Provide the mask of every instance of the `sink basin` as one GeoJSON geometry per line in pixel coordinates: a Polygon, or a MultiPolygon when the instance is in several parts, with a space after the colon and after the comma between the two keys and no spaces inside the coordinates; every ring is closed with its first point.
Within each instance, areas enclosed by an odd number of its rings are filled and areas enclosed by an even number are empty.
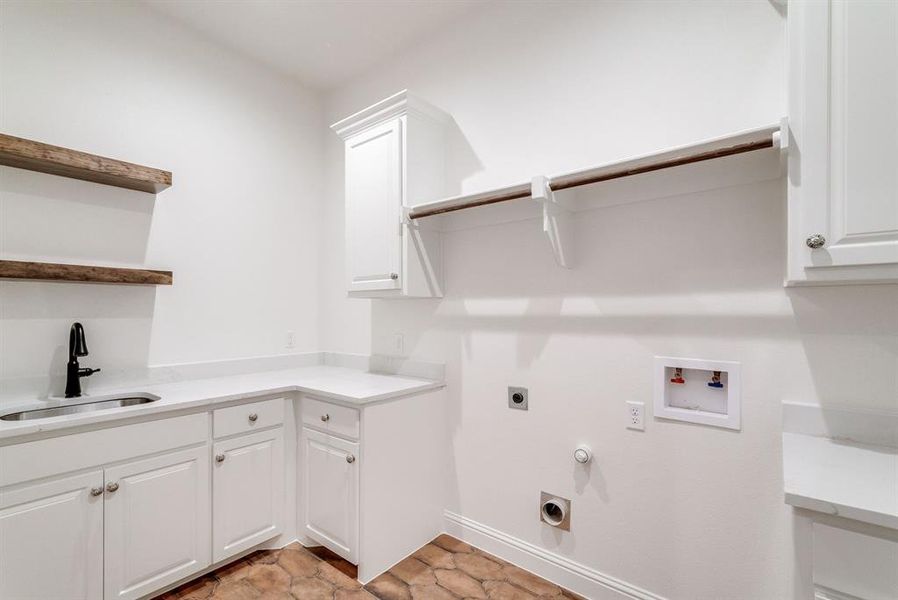
{"type": "Polygon", "coordinates": [[[7,414],[0,416],[0,420],[7,421],[20,421],[41,419],[59,416],[99,411],[145,404],[157,401],[160,397],[147,393],[136,393],[132,394],[122,394],[91,399],[90,401],[53,407],[21,411],[7,414]]]}

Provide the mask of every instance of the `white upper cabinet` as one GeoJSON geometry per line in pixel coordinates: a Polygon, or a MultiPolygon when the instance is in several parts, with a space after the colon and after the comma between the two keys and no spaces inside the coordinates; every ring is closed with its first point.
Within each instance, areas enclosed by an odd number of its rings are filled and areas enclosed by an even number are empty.
{"type": "Polygon", "coordinates": [[[346,176],[346,215],[348,231],[353,233],[347,239],[351,291],[392,290],[401,288],[401,238],[402,232],[399,209],[402,205],[402,125],[402,120],[397,118],[352,137],[346,144],[346,172],[352,176],[346,176]]]}
{"type": "Polygon", "coordinates": [[[794,139],[789,158],[789,262],[787,283],[794,285],[898,281],[898,92],[898,3],[873,0],[832,1],[802,1],[789,3],[790,70],[789,99],[790,126],[794,139]]]}
{"type": "Polygon", "coordinates": [[[450,118],[437,109],[403,91],[331,126],[345,142],[345,199],[348,288],[350,295],[365,297],[442,297],[440,233],[424,224],[410,224],[405,217],[407,209],[421,203],[438,199],[445,194],[444,173],[445,127],[450,118]]]}

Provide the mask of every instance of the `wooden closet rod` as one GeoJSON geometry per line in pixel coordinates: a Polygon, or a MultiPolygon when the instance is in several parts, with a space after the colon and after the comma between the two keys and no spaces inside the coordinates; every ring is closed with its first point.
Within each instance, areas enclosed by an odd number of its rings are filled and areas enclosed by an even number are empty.
{"type": "MultiPolygon", "coordinates": [[[[726,147],[677,156],[655,162],[644,163],[614,170],[613,166],[581,171],[549,179],[549,187],[553,192],[571,188],[675,167],[774,147],[774,137],[768,134],[762,139],[741,143],[726,147]]],[[[408,219],[418,219],[490,204],[530,197],[531,193],[530,184],[526,183],[463,197],[435,203],[431,206],[424,205],[410,211],[408,215],[408,219]]]]}

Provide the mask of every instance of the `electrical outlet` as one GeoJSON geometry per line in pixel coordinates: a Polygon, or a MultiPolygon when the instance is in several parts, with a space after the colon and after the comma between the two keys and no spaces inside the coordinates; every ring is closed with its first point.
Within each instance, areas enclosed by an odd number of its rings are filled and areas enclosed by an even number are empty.
{"type": "Polygon", "coordinates": [[[626,427],[629,429],[639,430],[641,431],[645,429],[644,420],[644,403],[633,401],[626,401],[627,415],[626,427]]]}
{"type": "Polygon", "coordinates": [[[527,388],[508,386],[508,404],[509,408],[521,410],[529,410],[528,392],[527,388]]]}
{"type": "Polygon", "coordinates": [[[402,333],[395,333],[393,339],[393,352],[397,355],[401,356],[404,352],[404,337],[402,333]]]}
{"type": "Polygon", "coordinates": [[[286,331],[285,346],[287,349],[291,349],[295,348],[295,331],[286,331]]]}

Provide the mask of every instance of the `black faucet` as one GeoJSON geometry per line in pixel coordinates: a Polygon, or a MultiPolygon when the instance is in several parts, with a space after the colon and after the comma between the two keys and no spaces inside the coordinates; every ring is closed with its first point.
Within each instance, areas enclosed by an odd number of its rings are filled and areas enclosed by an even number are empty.
{"type": "Polygon", "coordinates": [[[78,361],[78,357],[83,357],[88,355],[83,326],[76,321],[71,327],[69,339],[69,346],[65,398],[81,397],[81,391],[80,378],[89,376],[96,372],[100,371],[100,369],[84,368],[80,368],[78,361]]]}

